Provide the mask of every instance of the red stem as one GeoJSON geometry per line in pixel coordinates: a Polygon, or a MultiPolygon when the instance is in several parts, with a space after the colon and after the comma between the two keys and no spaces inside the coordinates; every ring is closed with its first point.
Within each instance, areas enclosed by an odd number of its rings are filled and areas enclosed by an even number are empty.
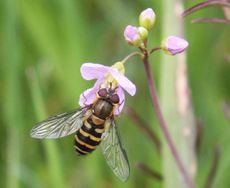
{"type": "Polygon", "coordinates": [[[181,159],[178,153],[174,144],[171,136],[165,121],[162,113],[160,107],[158,99],[156,92],[155,86],[152,73],[150,67],[148,59],[148,53],[145,53],[145,56],[143,60],[148,82],[149,90],[152,102],[152,104],[155,110],[156,115],[158,119],[160,126],[161,129],[168,145],[180,171],[185,181],[185,182],[189,188],[194,188],[196,187],[193,182],[185,168],[181,159]]]}
{"type": "Polygon", "coordinates": [[[150,54],[154,53],[156,51],[161,49],[161,47],[154,47],[156,48],[152,48],[149,53],[150,54]]]}
{"type": "Polygon", "coordinates": [[[222,0],[223,1],[219,0],[210,0],[212,1],[207,1],[196,4],[196,5],[189,8],[183,12],[182,17],[185,17],[194,12],[201,9],[211,6],[217,5],[225,7],[230,7],[230,3],[227,2],[222,0]]]}
{"type": "Polygon", "coordinates": [[[158,152],[161,154],[161,144],[156,134],[151,130],[149,125],[147,124],[146,123],[135,111],[133,111],[135,110],[130,107],[126,107],[125,110],[126,112],[139,128],[145,133],[155,146],[158,152]]]}
{"type": "Polygon", "coordinates": [[[142,163],[138,163],[137,166],[140,170],[141,170],[146,174],[150,176],[159,181],[162,181],[163,179],[162,175],[157,172],[156,171],[152,169],[148,166],[142,163]]]}
{"type": "Polygon", "coordinates": [[[220,154],[220,149],[218,145],[216,145],[213,150],[213,159],[210,171],[204,186],[204,188],[211,188],[213,185],[213,183],[215,179],[217,171],[219,166],[220,154]]]}
{"type": "Polygon", "coordinates": [[[198,19],[194,19],[193,18],[192,23],[219,23],[230,24],[230,20],[219,18],[196,18],[198,19]]]}

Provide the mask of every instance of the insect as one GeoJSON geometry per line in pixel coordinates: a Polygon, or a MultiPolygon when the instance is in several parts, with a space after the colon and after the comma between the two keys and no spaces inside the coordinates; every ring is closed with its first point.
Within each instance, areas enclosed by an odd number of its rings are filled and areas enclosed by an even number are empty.
{"type": "Polygon", "coordinates": [[[129,175],[130,168],[128,160],[127,155],[121,143],[116,124],[114,118],[114,110],[117,105],[119,105],[119,97],[116,93],[116,89],[106,88],[101,88],[97,93],[97,97],[95,101],[91,104],[69,113],[62,113],[51,117],[39,123],[32,128],[31,133],[31,137],[41,139],[56,139],[64,137],[75,133],[74,147],[76,152],[80,155],[83,156],[88,154],[95,150],[100,143],[101,149],[102,147],[102,152],[106,160],[108,165],[119,179],[123,181],[126,181],[129,175]]]}

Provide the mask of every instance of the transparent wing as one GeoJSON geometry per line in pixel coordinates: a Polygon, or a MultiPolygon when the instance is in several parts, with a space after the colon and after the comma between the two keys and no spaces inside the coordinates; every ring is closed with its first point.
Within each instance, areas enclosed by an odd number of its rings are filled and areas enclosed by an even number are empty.
{"type": "Polygon", "coordinates": [[[101,144],[102,150],[102,151],[107,162],[107,163],[110,167],[114,173],[120,180],[125,181],[128,179],[130,170],[129,164],[128,160],[127,155],[121,143],[117,130],[114,120],[113,122],[112,120],[108,134],[103,140],[101,144]]]}
{"type": "Polygon", "coordinates": [[[87,113],[88,108],[84,107],[86,108],[81,108],[72,112],[66,113],[62,113],[51,117],[39,123],[33,127],[30,133],[31,137],[40,139],[47,138],[52,139],[59,138],[72,134],[78,130],[82,125],[83,117],[85,117],[86,111],[87,113]]]}

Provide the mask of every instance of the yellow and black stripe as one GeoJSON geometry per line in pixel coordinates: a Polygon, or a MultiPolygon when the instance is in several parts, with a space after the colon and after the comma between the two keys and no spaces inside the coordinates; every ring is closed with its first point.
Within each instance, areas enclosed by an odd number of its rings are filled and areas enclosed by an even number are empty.
{"type": "Polygon", "coordinates": [[[101,141],[101,137],[104,132],[105,127],[104,126],[104,120],[99,119],[93,115],[88,118],[84,120],[82,127],[78,130],[75,136],[75,149],[78,154],[83,155],[90,153],[96,149],[97,145],[99,145],[101,141]]]}

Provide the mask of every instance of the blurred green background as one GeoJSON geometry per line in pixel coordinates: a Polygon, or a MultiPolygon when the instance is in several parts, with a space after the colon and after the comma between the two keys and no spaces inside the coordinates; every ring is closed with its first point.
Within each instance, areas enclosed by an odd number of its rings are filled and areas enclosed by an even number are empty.
{"type": "MultiPolygon", "coordinates": [[[[116,178],[107,166],[99,149],[87,157],[77,157],[73,148],[73,136],[57,140],[42,141],[30,138],[29,133],[34,124],[54,114],[71,110],[78,107],[78,98],[81,92],[92,86],[93,82],[82,80],[79,69],[83,62],[94,62],[109,65],[122,59],[135,49],[126,44],[123,38],[123,30],[127,24],[137,24],[137,18],[141,10],[151,6],[157,14],[157,23],[150,36],[152,46],[156,46],[161,41],[162,21],[164,14],[164,1],[145,0],[127,1],[118,0],[114,1],[110,0],[101,1],[97,0],[80,1],[74,0],[2,0],[0,4],[0,98],[1,102],[0,127],[0,187],[14,188],[21,187],[78,187],[82,188],[95,187],[106,188],[129,187],[163,187],[161,182],[145,174],[136,167],[137,162],[142,162],[161,174],[162,159],[149,140],[124,112],[119,119],[120,133],[129,157],[131,168],[131,174],[128,182],[122,183],[116,178]]],[[[200,11],[185,19],[186,27],[186,38],[190,44],[187,63],[195,116],[202,121],[203,131],[200,148],[197,153],[197,159],[198,165],[196,179],[198,186],[202,187],[208,174],[213,158],[213,145],[220,145],[220,163],[214,183],[214,187],[223,188],[230,188],[230,121],[226,117],[223,110],[223,101],[230,101],[230,63],[226,57],[230,55],[230,27],[223,24],[191,24],[191,18],[204,17],[223,17],[222,9],[217,7],[200,11]]],[[[127,96],[126,105],[132,106],[151,126],[154,131],[159,134],[158,125],[151,106],[143,66],[138,58],[127,64],[126,75],[136,84],[138,91],[135,97],[127,96]]],[[[157,53],[151,60],[155,62],[153,67],[158,85],[161,77],[159,73],[161,53],[157,53]]],[[[200,1],[186,1],[185,7],[190,7],[200,1]]]]}

